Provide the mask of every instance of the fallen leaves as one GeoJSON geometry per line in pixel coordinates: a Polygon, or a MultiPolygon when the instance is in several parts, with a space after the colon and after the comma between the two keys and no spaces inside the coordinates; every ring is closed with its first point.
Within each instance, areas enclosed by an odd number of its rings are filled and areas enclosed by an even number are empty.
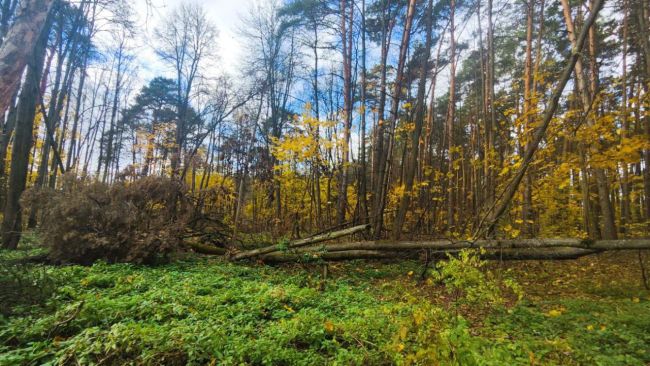
{"type": "Polygon", "coordinates": [[[334,324],[330,321],[328,320],[329,321],[325,321],[324,326],[324,330],[325,328],[326,332],[331,333],[333,332],[335,328],[334,324]]]}

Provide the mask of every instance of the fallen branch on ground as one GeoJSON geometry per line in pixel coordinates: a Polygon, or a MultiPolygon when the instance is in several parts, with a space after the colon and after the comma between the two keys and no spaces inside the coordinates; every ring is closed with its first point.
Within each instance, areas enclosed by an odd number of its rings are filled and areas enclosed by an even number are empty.
{"type": "Polygon", "coordinates": [[[196,252],[201,254],[216,255],[226,255],[226,249],[214,246],[202,244],[194,242],[189,241],[185,241],[186,245],[196,252]]]}
{"type": "Polygon", "coordinates": [[[311,237],[290,242],[288,245],[278,244],[262,248],[252,250],[236,254],[231,258],[234,260],[239,260],[263,255],[274,252],[279,252],[288,249],[298,248],[342,237],[351,235],[368,229],[370,225],[361,225],[346,229],[327,233],[311,237]]]}
{"type": "Polygon", "coordinates": [[[274,252],[263,256],[262,258],[264,262],[273,263],[288,262],[302,260],[318,260],[316,259],[333,261],[359,259],[391,259],[398,258],[399,253],[386,251],[368,250],[351,250],[347,251],[327,252],[304,252],[300,253],[274,252]]]}

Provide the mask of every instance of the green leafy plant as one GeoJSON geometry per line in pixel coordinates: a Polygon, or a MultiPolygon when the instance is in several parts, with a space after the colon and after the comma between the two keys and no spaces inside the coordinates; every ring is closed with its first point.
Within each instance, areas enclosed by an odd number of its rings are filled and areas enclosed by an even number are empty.
{"type": "MultiPolygon", "coordinates": [[[[352,262],[332,265],[328,286],[323,290],[311,278],[319,266],[267,266],[234,264],[221,260],[190,257],[184,260],[152,267],[125,263],[111,264],[99,260],[91,266],[22,266],[26,278],[45,277],[56,279],[56,285],[42,302],[47,306],[22,305],[9,315],[0,316],[0,365],[82,364],[129,365],[306,365],[319,364],[342,365],[553,365],[644,365],[650,361],[647,351],[650,302],[644,297],[565,301],[556,299],[532,304],[524,301],[510,307],[492,307],[490,313],[478,312],[483,321],[449,311],[437,297],[450,295],[447,287],[417,285],[407,273],[418,269],[419,263],[407,261],[395,263],[352,262]]],[[[488,269],[473,258],[458,256],[445,271],[448,281],[466,271],[481,270],[484,281],[501,283],[498,276],[491,277],[484,273],[488,269]]],[[[470,278],[452,280],[458,285],[476,286],[479,275],[473,272],[470,278]]],[[[8,253],[0,252],[0,258],[28,255],[28,250],[8,253]]],[[[490,299],[494,296],[474,294],[474,299],[490,299]]]]}
{"type": "Polygon", "coordinates": [[[462,250],[456,255],[448,255],[448,259],[437,264],[436,269],[433,273],[433,278],[443,284],[455,305],[463,306],[480,307],[487,309],[502,305],[506,302],[504,291],[509,290],[521,300],[522,294],[521,290],[515,281],[508,278],[504,279],[497,276],[491,271],[486,268],[487,262],[480,259],[481,251],[473,250],[462,250]]]}

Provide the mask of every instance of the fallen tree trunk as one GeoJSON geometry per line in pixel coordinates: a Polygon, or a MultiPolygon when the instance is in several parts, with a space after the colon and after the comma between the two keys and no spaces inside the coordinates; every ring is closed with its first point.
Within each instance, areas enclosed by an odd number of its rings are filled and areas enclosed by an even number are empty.
{"type": "Polygon", "coordinates": [[[556,248],[517,249],[492,249],[487,251],[481,255],[481,259],[500,260],[568,260],[577,259],[584,256],[601,252],[602,251],[568,247],[558,247],[556,248]]]}
{"type": "Polygon", "coordinates": [[[540,239],[525,239],[523,240],[488,240],[466,241],[439,240],[429,241],[365,241],[346,243],[338,243],[306,247],[300,250],[326,250],[329,252],[335,251],[362,250],[416,250],[427,249],[441,251],[477,248],[525,248],[548,247],[562,247],[582,245],[582,242],[578,239],[552,239],[548,240],[540,239]]]}
{"type": "MultiPolygon", "coordinates": [[[[396,259],[415,258],[418,253],[412,250],[399,252],[380,250],[350,250],[348,251],[322,252],[312,252],[284,253],[276,252],[263,256],[262,260],[267,263],[277,263],[303,261],[315,261],[319,260],[330,261],[338,261],[360,259],[396,259]]],[[[597,253],[602,251],[588,249],[565,247],[560,247],[556,248],[502,249],[488,249],[485,253],[481,254],[481,258],[492,260],[567,260],[576,259],[588,255],[597,253]]],[[[439,259],[445,259],[448,254],[456,253],[460,250],[437,251],[430,252],[430,258],[439,259]]]]}
{"type": "Polygon", "coordinates": [[[288,249],[292,249],[307,246],[329,240],[351,235],[368,229],[370,225],[361,225],[346,229],[327,233],[291,242],[287,245],[278,244],[262,248],[252,250],[236,254],[231,258],[234,260],[239,260],[264,255],[269,253],[282,251],[288,249]]]}
{"type": "Polygon", "coordinates": [[[319,259],[324,260],[379,259],[397,258],[412,255],[418,250],[433,250],[432,255],[443,258],[448,253],[453,253],[463,249],[484,249],[483,258],[488,259],[519,260],[559,260],[576,259],[580,257],[604,251],[619,250],[650,250],[650,239],[601,240],[597,241],[578,239],[522,239],[518,240],[493,240],[463,241],[453,242],[449,240],[429,241],[377,242],[371,241],[348,243],[338,243],[303,247],[281,252],[273,252],[260,257],[264,262],[282,262],[319,259]]]}
{"type": "Polygon", "coordinates": [[[593,244],[587,246],[587,248],[601,250],[615,250],[650,249],[650,239],[621,239],[617,240],[600,240],[593,242],[593,244]]]}
{"type": "Polygon", "coordinates": [[[274,252],[263,256],[262,261],[269,263],[275,263],[299,261],[321,260],[334,261],[360,259],[394,259],[399,257],[400,253],[386,251],[366,250],[348,250],[350,251],[327,252],[314,253],[306,252],[299,253],[281,252],[274,252]]]}
{"type": "Polygon", "coordinates": [[[201,254],[216,255],[225,255],[227,251],[223,248],[198,243],[189,241],[187,241],[184,243],[196,252],[201,254]]]}
{"type": "Polygon", "coordinates": [[[304,251],[325,250],[329,252],[356,250],[393,250],[397,251],[427,249],[444,251],[449,250],[478,248],[493,249],[538,248],[549,248],[568,247],[595,250],[619,250],[650,249],[650,239],[601,240],[597,241],[582,239],[520,239],[516,240],[488,240],[466,241],[437,240],[433,241],[402,241],[396,242],[374,241],[367,241],[347,243],[337,243],[306,247],[298,251],[304,251]]]}

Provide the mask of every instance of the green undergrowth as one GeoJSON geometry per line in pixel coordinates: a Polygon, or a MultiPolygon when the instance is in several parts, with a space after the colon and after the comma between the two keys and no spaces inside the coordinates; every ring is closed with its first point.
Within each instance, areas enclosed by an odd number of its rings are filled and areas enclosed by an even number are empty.
{"type": "MultiPolygon", "coordinates": [[[[322,268],[318,265],[275,266],[235,264],[216,259],[190,258],[184,261],[153,268],[126,264],[52,267],[34,264],[2,265],[0,281],[11,282],[11,276],[30,280],[26,287],[42,291],[38,298],[4,303],[0,323],[0,365],[82,364],[123,365],[381,365],[404,364],[437,365],[644,365],[650,363],[650,300],[634,281],[628,281],[628,287],[612,292],[599,293],[606,284],[575,284],[587,288],[580,292],[573,288],[549,297],[542,296],[543,284],[536,287],[521,285],[534,278],[529,268],[485,268],[469,259],[452,261],[429,272],[428,280],[418,283],[422,263],[410,262],[391,263],[355,262],[331,265],[327,279],[321,278],[322,268]]],[[[33,252],[0,252],[0,260],[7,263],[33,252]]],[[[574,262],[564,262],[569,271],[581,272],[574,262]]],[[[565,274],[556,270],[556,275],[564,279],[565,274]]]]}

